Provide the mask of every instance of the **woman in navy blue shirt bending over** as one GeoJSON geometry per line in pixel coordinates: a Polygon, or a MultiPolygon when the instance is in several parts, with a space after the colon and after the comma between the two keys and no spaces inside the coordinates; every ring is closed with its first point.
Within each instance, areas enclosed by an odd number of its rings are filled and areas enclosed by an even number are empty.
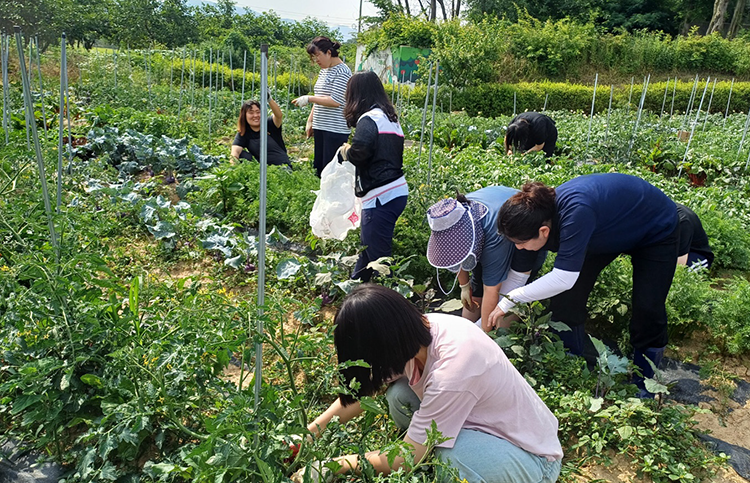
{"type": "MultiPolygon", "coordinates": [[[[645,378],[654,376],[646,357],[658,366],[667,343],[667,317],[665,305],[677,262],[679,236],[677,210],[674,204],[662,191],[640,178],[618,173],[583,175],[554,188],[538,183],[529,183],[505,202],[498,216],[498,231],[515,244],[518,249],[534,251],[544,249],[557,252],[553,270],[530,284],[510,291],[490,315],[492,325],[517,303],[551,298],[552,319],[569,325],[572,330],[558,333],[571,353],[582,355],[587,315],[587,300],[600,272],[620,254],[631,255],[633,270],[632,317],[630,328],[635,363],[645,378]]],[[[654,397],[645,391],[642,377],[634,380],[641,390],[640,397],[654,397]]],[[[525,272],[532,268],[511,263],[511,271],[525,272]]]]}

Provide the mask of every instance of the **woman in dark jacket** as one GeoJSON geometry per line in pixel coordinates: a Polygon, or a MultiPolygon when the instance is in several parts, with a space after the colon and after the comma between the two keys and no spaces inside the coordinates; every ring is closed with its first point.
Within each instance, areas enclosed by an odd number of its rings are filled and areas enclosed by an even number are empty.
{"type": "Polygon", "coordinates": [[[365,248],[358,260],[353,277],[366,282],[370,279],[373,270],[367,268],[369,263],[383,257],[389,257],[392,253],[392,238],[396,222],[406,205],[408,193],[408,187],[402,170],[404,138],[395,109],[386,94],[380,79],[372,72],[361,72],[352,76],[347,85],[344,115],[350,127],[357,127],[351,144],[345,144],[339,152],[339,162],[348,161],[356,167],[355,194],[362,200],[363,212],[361,227],[361,241],[365,248]]]}

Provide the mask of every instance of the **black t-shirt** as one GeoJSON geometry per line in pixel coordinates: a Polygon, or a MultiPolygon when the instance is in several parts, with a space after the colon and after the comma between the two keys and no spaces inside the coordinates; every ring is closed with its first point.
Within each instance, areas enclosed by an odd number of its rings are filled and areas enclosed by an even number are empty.
{"type": "Polygon", "coordinates": [[[675,203],[677,209],[679,221],[679,249],[678,256],[682,256],[691,253],[696,253],[707,260],[709,266],[713,263],[714,255],[709,245],[709,241],[698,216],[691,210],[687,207],[679,203],[675,203]]]}
{"type": "MultiPolygon", "coordinates": [[[[277,127],[273,121],[272,117],[267,120],[268,132],[267,161],[269,165],[291,165],[288,155],[285,144],[283,140],[281,127],[277,127]]],[[[258,160],[260,159],[260,131],[256,132],[247,126],[244,136],[238,133],[235,137],[233,144],[247,149],[252,157],[258,160]]],[[[251,159],[244,150],[239,158],[247,159],[251,159]]]]}
{"type": "Polygon", "coordinates": [[[554,151],[558,134],[554,121],[546,115],[535,112],[526,112],[518,115],[512,120],[510,124],[514,123],[520,119],[525,119],[530,125],[529,136],[524,146],[518,147],[525,152],[537,145],[544,144],[543,150],[548,157],[552,155],[554,151]]]}

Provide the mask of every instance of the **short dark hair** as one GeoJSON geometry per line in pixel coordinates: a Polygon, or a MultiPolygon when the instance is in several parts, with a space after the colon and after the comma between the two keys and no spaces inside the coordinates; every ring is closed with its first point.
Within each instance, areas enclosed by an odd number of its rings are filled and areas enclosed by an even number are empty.
{"type": "Polygon", "coordinates": [[[317,36],[307,45],[306,50],[308,54],[312,57],[318,52],[326,53],[326,52],[330,51],[332,57],[338,57],[341,44],[330,39],[330,38],[323,36],[317,36]]]}
{"type": "Polygon", "coordinates": [[[513,241],[524,242],[536,238],[539,234],[539,230],[544,224],[551,227],[557,209],[555,204],[556,194],[554,189],[539,182],[532,182],[524,185],[520,191],[505,201],[498,214],[497,227],[499,234],[513,241]]]}
{"type": "Polygon", "coordinates": [[[259,102],[255,100],[250,100],[243,103],[241,109],[238,121],[237,127],[239,132],[241,136],[244,136],[247,126],[246,113],[251,107],[256,106],[260,110],[262,110],[259,102]]]}
{"type": "Polygon", "coordinates": [[[342,379],[348,388],[353,379],[359,383],[359,388],[352,394],[340,394],[341,403],[345,406],[352,403],[359,397],[375,395],[388,381],[404,372],[406,363],[417,355],[421,347],[427,347],[432,341],[432,336],[426,320],[419,310],[401,295],[393,290],[376,284],[362,284],[350,292],[345,298],[335,317],[334,341],[339,363],[352,362],[362,360],[371,367],[352,366],[341,370],[342,379]]]}
{"type": "Polygon", "coordinates": [[[378,76],[374,72],[368,71],[354,73],[347,83],[345,106],[343,111],[343,115],[346,120],[349,127],[355,127],[357,122],[361,115],[376,107],[380,108],[386,115],[391,122],[398,122],[398,117],[395,108],[386,94],[383,85],[378,76]]]}
{"type": "Polygon", "coordinates": [[[530,133],[530,124],[528,120],[524,118],[516,118],[507,128],[505,139],[505,149],[508,150],[512,147],[516,149],[523,148],[527,143],[530,133]]]}

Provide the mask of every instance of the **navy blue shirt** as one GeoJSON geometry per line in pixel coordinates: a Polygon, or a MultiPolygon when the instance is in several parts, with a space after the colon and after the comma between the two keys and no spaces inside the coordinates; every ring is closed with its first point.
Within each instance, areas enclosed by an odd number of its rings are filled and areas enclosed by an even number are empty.
{"type": "Polygon", "coordinates": [[[659,189],[638,177],[616,173],[582,175],[555,188],[557,213],[546,249],[558,252],[554,267],[566,271],[577,272],[581,270],[586,254],[623,253],[661,241],[675,230],[678,220],[675,204],[659,189]]]}

